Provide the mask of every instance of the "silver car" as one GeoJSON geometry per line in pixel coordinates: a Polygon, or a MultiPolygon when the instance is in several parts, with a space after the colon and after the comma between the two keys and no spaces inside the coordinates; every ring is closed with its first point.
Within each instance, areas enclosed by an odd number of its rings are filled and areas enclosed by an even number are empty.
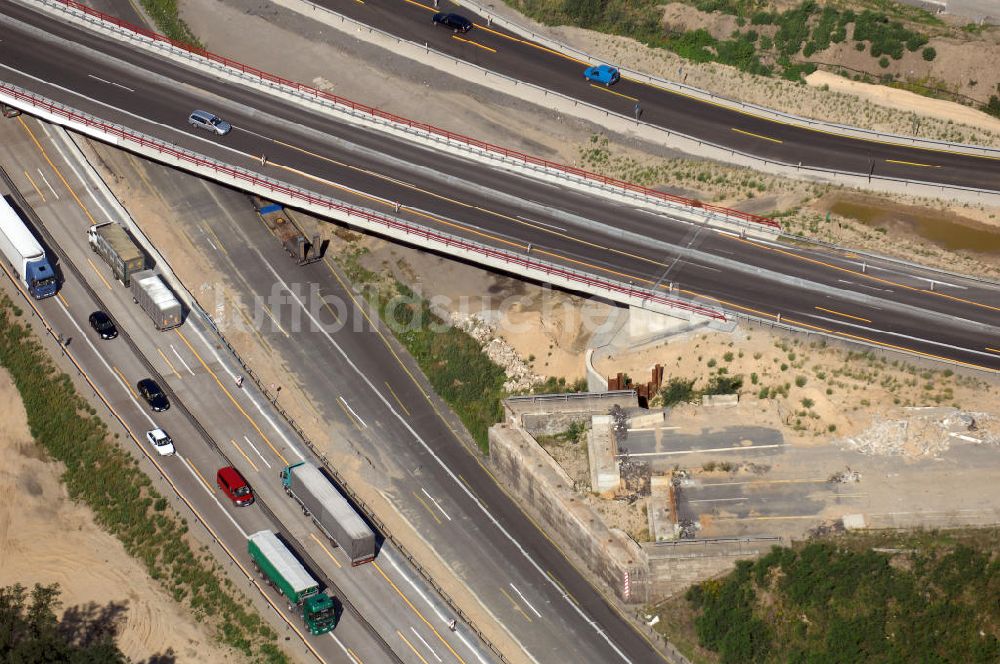
{"type": "Polygon", "coordinates": [[[206,111],[196,110],[190,114],[188,121],[190,125],[210,131],[220,136],[228,134],[232,128],[231,124],[223,120],[217,116],[206,111]]]}

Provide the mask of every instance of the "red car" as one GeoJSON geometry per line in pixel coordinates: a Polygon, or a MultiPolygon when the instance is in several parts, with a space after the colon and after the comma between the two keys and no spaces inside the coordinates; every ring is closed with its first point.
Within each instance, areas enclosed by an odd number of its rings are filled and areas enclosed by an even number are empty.
{"type": "Polygon", "coordinates": [[[219,487],[228,498],[237,506],[246,506],[251,505],[254,501],[254,496],[248,483],[238,470],[232,467],[225,467],[218,470],[217,475],[217,483],[219,487]]]}

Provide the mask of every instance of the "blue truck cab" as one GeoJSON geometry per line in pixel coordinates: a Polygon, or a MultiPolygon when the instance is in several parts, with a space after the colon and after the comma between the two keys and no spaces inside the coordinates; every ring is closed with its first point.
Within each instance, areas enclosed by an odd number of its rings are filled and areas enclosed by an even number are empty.
{"type": "Polygon", "coordinates": [[[42,299],[55,295],[58,289],[58,282],[54,272],[46,256],[42,254],[40,258],[26,262],[25,279],[29,293],[36,299],[42,299]]]}

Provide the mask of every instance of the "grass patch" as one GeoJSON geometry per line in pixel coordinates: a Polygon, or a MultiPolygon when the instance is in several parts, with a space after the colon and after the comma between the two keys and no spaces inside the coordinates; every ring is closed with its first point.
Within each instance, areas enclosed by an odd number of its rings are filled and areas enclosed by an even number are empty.
{"type": "Polygon", "coordinates": [[[661,616],[662,632],[702,661],[725,662],[884,662],[935,661],[996,662],[1000,656],[1000,626],[996,610],[1000,581],[1000,528],[984,528],[940,532],[930,531],[852,533],[775,548],[757,561],[741,561],[731,574],[692,586],[684,597],[671,600],[653,609],[661,616]]]}
{"type": "Polygon", "coordinates": [[[176,0],[140,0],[142,6],[154,22],[158,31],[173,40],[198,48],[203,48],[203,46],[184,21],[179,16],[176,0]]]}
{"type": "Polygon", "coordinates": [[[133,457],[112,442],[107,427],[85,400],[77,394],[69,376],[60,372],[27,327],[19,323],[10,298],[0,298],[0,362],[10,373],[24,403],[31,435],[49,456],[67,467],[61,478],[73,500],[87,505],[94,513],[97,524],[120,540],[129,554],[146,565],[147,571],[189,612],[195,621],[210,624],[220,642],[240,651],[252,661],[282,663],[289,661],[278,647],[276,634],[254,611],[206,550],[194,551],[187,537],[187,522],[169,507],[133,457]]]}
{"type": "Polygon", "coordinates": [[[392,277],[385,277],[362,266],[359,261],[364,249],[351,248],[339,255],[338,259],[352,283],[362,288],[366,300],[376,308],[381,319],[414,358],[438,395],[442,397],[456,413],[484,453],[488,453],[488,428],[502,419],[502,399],[506,396],[503,387],[506,375],[502,368],[487,357],[475,339],[465,332],[448,324],[431,311],[428,301],[414,293],[409,287],[392,277]]]}

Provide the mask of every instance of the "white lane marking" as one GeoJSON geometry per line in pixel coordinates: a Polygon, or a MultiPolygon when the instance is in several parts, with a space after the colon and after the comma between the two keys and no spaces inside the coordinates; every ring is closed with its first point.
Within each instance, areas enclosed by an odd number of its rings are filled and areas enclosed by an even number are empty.
{"type": "Polygon", "coordinates": [[[525,597],[521,592],[513,583],[509,583],[510,587],[518,594],[523,602],[535,613],[537,617],[541,618],[542,616],[534,607],[525,597]]]}
{"type": "Polygon", "coordinates": [[[567,232],[565,228],[551,224],[527,218],[523,216],[517,215],[516,218],[520,220],[530,224],[537,225],[554,229],[563,232],[567,232]]]}
{"type": "Polygon", "coordinates": [[[865,284],[842,279],[838,279],[838,282],[846,284],[880,292],[886,292],[888,293],[895,292],[891,289],[881,288],[865,284]]]}
{"type": "Polygon", "coordinates": [[[207,242],[209,243],[216,252],[218,252],[218,247],[214,244],[210,238],[206,237],[207,242]]]}
{"type": "MultiPolygon", "coordinates": [[[[882,330],[863,325],[851,323],[841,320],[816,315],[806,312],[807,315],[832,324],[839,324],[845,327],[859,329],[869,333],[881,334],[916,342],[928,344],[953,350],[957,350],[972,354],[995,359],[996,355],[992,353],[950,344],[929,339],[922,338],[891,331],[882,330]]],[[[914,352],[918,354],[924,351],[915,350],[914,352]]]]}
{"type": "Polygon", "coordinates": [[[736,238],[740,237],[738,234],[733,232],[719,229],[713,229],[719,234],[725,235],[736,238]]]}
{"type": "Polygon", "coordinates": [[[661,427],[641,428],[629,428],[627,432],[637,432],[660,431],[674,430],[678,430],[681,428],[678,426],[665,426],[661,427]]]}
{"type": "Polygon", "coordinates": [[[118,83],[112,81],[112,85],[128,91],[133,93],[136,91],[133,89],[118,83]]]}
{"type": "Polygon", "coordinates": [[[353,664],[359,664],[359,661],[343,643],[336,635],[332,630],[328,634],[348,657],[353,664]]]}
{"type": "Polygon", "coordinates": [[[80,337],[84,339],[107,370],[123,388],[126,394],[136,407],[139,412],[146,418],[149,423],[151,428],[156,428],[156,423],[145,409],[141,405],[135,397],[131,387],[125,383],[119,374],[110,366],[101,353],[77,323],[63,303],[61,299],[55,298],[64,313],[79,333],[80,337]]]}
{"type": "Polygon", "coordinates": [[[182,460],[195,480],[198,485],[204,488],[211,499],[216,502],[220,509],[245,538],[247,538],[247,533],[236,521],[228,511],[224,507],[217,497],[205,483],[199,474],[195,470],[193,466],[188,459],[177,453],[176,456],[182,460]]]}
{"type": "Polygon", "coordinates": [[[740,446],[721,448],[699,449],[659,452],[635,453],[630,452],[628,456],[633,457],[667,456],[674,455],[705,453],[712,452],[741,451],[780,448],[787,445],[783,443],[781,444],[740,446]]]}
{"type": "MultiPolygon", "coordinates": [[[[376,398],[382,402],[387,410],[395,416],[403,426],[436,462],[441,469],[498,530],[549,585],[559,595],[565,600],[572,610],[598,634],[623,662],[630,662],[628,656],[617,646],[607,633],[564,593],[557,582],[549,576],[514,536],[510,534],[487,508],[457,476],[449,466],[433,450],[402,415],[396,410],[381,391],[377,389],[364,372],[360,369],[298,296],[264,258],[259,249],[255,249],[262,263],[266,265],[276,279],[298,304],[307,317],[311,319],[317,330],[324,335],[345,362],[369,388],[376,398]]],[[[526,649],[528,656],[534,658],[526,649]]]]}
{"type": "Polygon", "coordinates": [[[437,654],[435,651],[421,635],[417,631],[412,625],[410,628],[413,633],[424,645],[434,656],[439,662],[443,661],[437,654]]]}
{"type": "Polygon", "coordinates": [[[359,416],[345,399],[341,396],[339,396],[338,399],[361,424],[366,428],[368,428],[368,426],[363,419],[359,416]]]}
{"type": "Polygon", "coordinates": [[[982,440],[977,438],[955,432],[950,432],[948,436],[957,438],[967,442],[971,442],[979,444],[983,442],[982,440]]]}
{"type": "Polygon", "coordinates": [[[105,79],[95,76],[91,74],[88,74],[88,77],[95,80],[106,83],[107,84],[111,84],[111,82],[105,79]]]}
{"type": "Polygon", "coordinates": [[[258,449],[246,435],[243,435],[244,439],[256,453],[258,456],[267,467],[269,469],[272,467],[258,449]]]}
{"type": "MultiPolygon", "coordinates": [[[[260,404],[257,397],[253,391],[242,390],[241,392],[247,397],[262,417],[266,420],[288,448],[301,460],[305,460],[305,458],[299,449],[297,445],[290,440],[283,429],[279,427],[266,408],[270,407],[270,404],[266,407],[260,404]]],[[[189,329],[194,331],[199,337],[204,347],[210,350],[215,357],[217,364],[223,368],[230,376],[235,381],[237,374],[231,371],[228,366],[219,355],[215,345],[209,343],[202,333],[197,325],[191,324],[189,329]]]]}
{"type": "Polygon", "coordinates": [[[439,511],[450,521],[452,520],[450,516],[446,513],[440,505],[438,501],[434,498],[422,487],[421,490],[427,497],[428,499],[432,501],[439,511]]]}
{"type": "MultiPolygon", "coordinates": [[[[77,180],[91,196],[96,206],[100,208],[105,219],[115,219],[119,215],[113,215],[102,199],[98,197],[96,191],[105,191],[100,185],[102,184],[90,168],[83,171],[88,177],[85,178],[75,164],[75,160],[70,158],[60,144],[61,141],[56,139],[52,134],[48,126],[43,123],[39,123],[46,135],[51,140],[51,144],[59,154],[65,165],[67,165],[74,174],[77,180]],[[91,187],[85,185],[88,180],[96,186],[91,187]]],[[[59,137],[66,137],[65,131],[59,137]]]]}
{"type": "Polygon", "coordinates": [[[695,503],[722,502],[741,502],[747,499],[742,497],[740,498],[723,498],[709,499],[687,500],[687,502],[692,504],[695,503]]]}
{"type": "MultiPolygon", "coordinates": [[[[451,619],[443,615],[436,604],[432,603],[425,593],[405,571],[401,569],[399,565],[384,547],[380,553],[380,557],[387,559],[393,566],[401,577],[406,579],[415,592],[417,592],[423,600],[435,613],[438,619],[445,623],[451,619]]],[[[462,631],[452,632],[466,647],[469,651],[473,653],[482,664],[489,664],[487,660],[479,653],[478,649],[473,647],[462,631]]],[[[525,649],[515,637],[513,637],[515,641],[535,664],[538,664],[537,660],[525,649]]]]}
{"type": "Polygon", "coordinates": [[[172,344],[169,344],[170,348],[175,355],[178,359],[184,366],[190,374],[190,375],[195,376],[195,374],[188,364],[186,362],[172,344]]]}
{"type": "Polygon", "coordinates": [[[60,198],[58,194],[50,183],[41,169],[37,167],[37,172],[45,184],[47,185],[55,199],[59,200],[60,198]]]}

